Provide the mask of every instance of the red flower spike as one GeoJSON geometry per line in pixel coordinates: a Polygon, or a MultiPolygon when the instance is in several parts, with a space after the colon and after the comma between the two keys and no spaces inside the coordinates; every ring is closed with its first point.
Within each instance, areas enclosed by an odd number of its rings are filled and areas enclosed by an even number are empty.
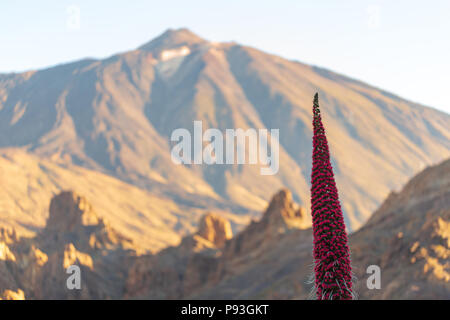
{"type": "Polygon", "coordinates": [[[339,200],[329,153],[328,145],[320,113],[317,92],[314,97],[313,110],[313,127],[314,131],[313,142],[313,162],[311,178],[311,211],[313,223],[314,249],[313,253],[315,262],[315,284],[316,294],[318,299],[348,300],[353,298],[352,285],[352,273],[348,243],[343,216],[339,200]]]}

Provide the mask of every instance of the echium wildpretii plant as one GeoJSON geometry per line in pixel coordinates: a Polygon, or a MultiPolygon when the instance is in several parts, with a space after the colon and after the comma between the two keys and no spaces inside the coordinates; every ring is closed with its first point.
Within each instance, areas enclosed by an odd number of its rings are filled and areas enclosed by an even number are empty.
{"type": "Polygon", "coordinates": [[[313,159],[311,181],[311,211],[313,223],[314,249],[313,253],[314,257],[315,287],[317,299],[352,299],[352,274],[347,236],[342,212],[339,200],[332,167],[330,162],[330,158],[327,140],[321,118],[317,92],[314,97],[313,108],[313,159]]]}

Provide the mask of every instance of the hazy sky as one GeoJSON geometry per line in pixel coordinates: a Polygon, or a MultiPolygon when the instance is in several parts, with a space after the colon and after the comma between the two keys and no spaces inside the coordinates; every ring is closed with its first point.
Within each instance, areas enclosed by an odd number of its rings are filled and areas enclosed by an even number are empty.
{"type": "Polygon", "coordinates": [[[364,81],[397,94],[408,99],[450,112],[450,1],[402,1],[355,1],[301,1],[297,0],[257,1],[207,1],[135,0],[131,1],[97,0],[53,0],[27,1],[1,1],[0,8],[0,72],[22,71],[41,68],[86,57],[102,58],[118,52],[133,49],[157,36],[168,28],[186,27],[206,39],[216,41],[228,41],[232,40],[292,59],[324,67],[364,81]]]}

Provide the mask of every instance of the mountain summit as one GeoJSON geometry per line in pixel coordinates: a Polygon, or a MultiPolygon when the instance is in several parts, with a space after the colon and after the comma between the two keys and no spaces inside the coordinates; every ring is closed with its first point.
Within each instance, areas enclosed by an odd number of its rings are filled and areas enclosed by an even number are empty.
{"type": "Polygon", "coordinates": [[[185,46],[190,46],[202,44],[208,42],[201,38],[184,27],[179,29],[168,29],[162,34],[156,38],[138,48],[139,50],[148,51],[150,52],[164,50],[177,48],[185,46]]]}

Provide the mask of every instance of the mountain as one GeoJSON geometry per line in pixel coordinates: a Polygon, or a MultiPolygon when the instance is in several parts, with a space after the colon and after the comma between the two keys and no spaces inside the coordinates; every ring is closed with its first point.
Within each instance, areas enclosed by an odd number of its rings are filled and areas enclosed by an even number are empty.
{"type": "MultiPolygon", "coordinates": [[[[236,43],[218,43],[206,41],[186,29],[166,30],[162,35],[134,50],[99,60],[87,59],[42,70],[0,75],[0,148],[16,148],[64,167],[76,166],[106,174],[143,189],[154,197],[168,199],[193,211],[216,209],[247,216],[264,209],[274,190],[285,188],[292,190],[293,198],[309,211],[309,184],[311,164],[311,121],[312,95],[319,91],[323,116],[328,134],[336,177],[347,225],[354,231],[364,223],[390,190],[400,188],[414,172],[450,156],[450,115],[413,103],[366,84],[323,69],[288,60],[236,43]],[[216,128],[223,132],[228,128],[280,129],[280,171],[275,175],[261,176],[258,165],[175,165],[170,158],[172,131],[177,128],[192,129],[194,120],[202,120],[203,129],[216,128]]],[[[21,219],[27,209],[20,209],[11,219],[21,219]]],[[[38,223],[30,223],[29,229],[42,227],[42,216],[38,223]]]]}
{"type": "MultiPolygon", "coordinates": [[[[219,214],[209,212],[201,217],[196,232],[185,236],[178,245],[168,247],[154,254],[140,252],[139,244],[124,236],[107,220],[99,216],[87,199],[73,192],[63,192],[52,198],[45,228],[34,237],[20,237],[11,229],[0,229],[0,297],[7,299],[104,299],[109,298],[148,299],[304,299],[311,297],[312,255],[312,242],[311,221],[305,209],[294,202],[290,191],[283,189],[274,196],[260,219],[253,221],[241,231],[234,235],[230,222],[219,214]],[[78,264],[82,273],[82,289],[70,291],[66,287],[66,267],[78,264]]],[[[353,270],[358,278],[354,288],[361,299],[450,299],[450,164],[450,160],[428,168],[411,179],[400,192],[393,192],[376,211],[365,225],[349,237],[353,270]],[[368,290],[366,283],[369,276],[365,271],[370,264],[381,267],[381,289],[368,290]]]]}

